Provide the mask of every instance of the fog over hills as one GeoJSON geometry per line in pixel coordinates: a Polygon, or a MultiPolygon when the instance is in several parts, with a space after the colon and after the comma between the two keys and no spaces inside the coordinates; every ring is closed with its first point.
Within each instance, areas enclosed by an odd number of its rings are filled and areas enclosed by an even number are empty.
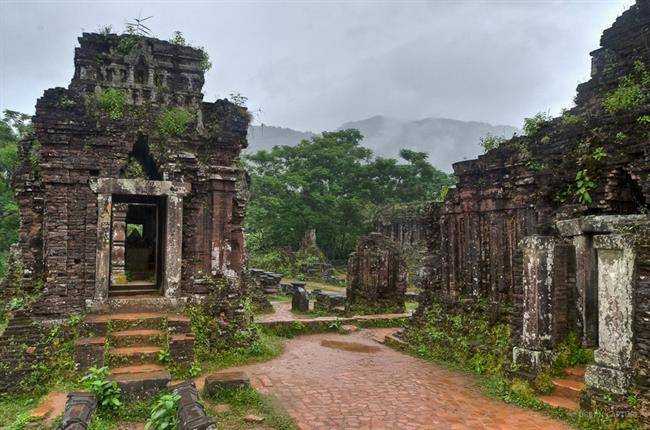
{"type": "MultiPolygon", "coordinates": [[[[519,131],[516,127],[501,125],[496,126],[481,122],[456,120],[443,118],[428,118],[417,120],[405,120],[378,115],[363,120],[350,122],[341,125],[338,129],[357,128],[364,137],[362,144],[373,150],[376,155],[386,157],[397,157],[400,149],[405,148],[429,153],[429,159],[433,165],[445,171],[451,171],[452,162],[475,158],[483,152],[479,142],[480,138],[488,134],[509,137],[519,131]]],[[[276,145],[296,145],[300,140],[311,138],[315,133],[270,126],[251,126],[249,130],[249,153],[271,148],[276,145]]]]}

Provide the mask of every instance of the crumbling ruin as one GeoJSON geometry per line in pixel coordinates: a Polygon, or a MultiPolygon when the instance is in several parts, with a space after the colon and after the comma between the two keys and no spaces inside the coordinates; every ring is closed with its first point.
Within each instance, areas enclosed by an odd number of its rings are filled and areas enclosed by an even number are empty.
{"type": "Polygon", "coordinates": [[[74,314],[98,312],[112,313],[123,309],[171,311],[182,309],[187,303],[207,302],[216,317],[236,325],[241,318],[240,281],[244,258],[243,222],[246,199],[246,184],[239,160],[240,151],[247,146],[246,135],[249,118],[247,110],[226,100],[204,103],[202,92],[206,59],[203,50],[130,34],[119,35],[83,34],[75,51],[75,72],[69,87],[50,89],[37,101],[33,136],[20,143],[18,166],[14,182],[21,218],[20,239],[17,258],[1,294],[6,297],[16,293],[28,298],[29,307],[15,314],[0,339],[0,392],[21,389],[21,382],[49,353],[42,340],[52,327],[74,314]]]}
{"type": "Polygon", "coordinates": [[[416,317],[423,314],[431,301],[460,304],[472,299],[513,305],[511,320],[514,365],[532,374],[553,359],[555,346],[570,332],[576,333],[584,346],[595,348],[595,363],[587,368],[582,407],[591,407],[592,401],[617,410],[618,414],[632,412],[624,398],[631,393],[641,398],[637,413],[650,417],[650,289],[647,284],[648,209],[650,201],[650,164],[648,156],[650,49],[650,4],[640,0],[603,33],[600,48],[592,53],[592,79],[578,86],[575,107],[553,120],[538,119],[529,124],[526,136],[515,137],[477,159],[456,163],[453,167],[458,183],[442,204],[432,204],[428,241],[430,255],[440,263],[431,269],[416,317]],[[630,104],[616,95],[631,88],[644,94],[640,101],[630,104]]]}
{"type": "Polygon", "coordinates": [[[362,311],[372,313],[403,313],[405,308],[406,278],[406,264],[399,245],[387,237],[379,233],[372,233],[358,240],[355,252],[351,254],[348,263],[346,298],[346,309],[350,311],[362,311]]]}

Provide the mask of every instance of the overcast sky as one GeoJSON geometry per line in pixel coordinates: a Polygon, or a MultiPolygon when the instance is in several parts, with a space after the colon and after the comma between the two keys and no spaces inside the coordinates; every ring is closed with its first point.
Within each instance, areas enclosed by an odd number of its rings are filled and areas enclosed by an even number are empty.
{"type": "Polygon", "coordinates": [[[169,39],[174,30],[180,30],[193,45],[206,47],[214,67],[207,73],[204,94],[208,102],[236,91],[248,97],[250,109],[261,109],[257,122],[303,130],[321,131],[335,128],[345,122],[382,114],[408,119],[443,117],[520,126],[523,118],[542,110],[557,113],[561,107],[570,106],[578,83],[588,78],[590,66],[589,52],[599,47],[600,34],[631,4],[632,0],[448,1],[353,1],[146,2],[56,1],[37,2],[0,0],[0,108],[33,113],[35,102],[47,87],[67,86],[73,73],[73,50],[82,31],[96,31],[100,25],[110,25],[118,32],[123,31],[125,21],[134,17],[154,15],[148,22],[156,37],[169,39]]]}

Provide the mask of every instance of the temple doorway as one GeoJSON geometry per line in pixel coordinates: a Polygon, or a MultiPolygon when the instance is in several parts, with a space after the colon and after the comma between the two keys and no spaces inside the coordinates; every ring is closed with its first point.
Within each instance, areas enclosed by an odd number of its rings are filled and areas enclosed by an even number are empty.
{"type": "Polygon", "coordinates": [[[147,294],[158,294],[162,292],[163,271],[164,259],[163,244],[165,220],[165,206],[164,198],[152,196],[123,196],[115,195],[113,199],[111,223],[111,270],[109,296],[127,296],[147,294]]]}

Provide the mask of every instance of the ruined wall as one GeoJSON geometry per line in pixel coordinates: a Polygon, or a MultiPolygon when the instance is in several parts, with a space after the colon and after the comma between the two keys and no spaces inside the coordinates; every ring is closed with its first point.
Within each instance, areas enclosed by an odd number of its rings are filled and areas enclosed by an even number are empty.
{"type": "Polygon", "coordinates": [[[552,234],[554,218],[564,212],[571,216],[581,213],[638,213],[645,210],[650,194],[648,151],[648,125],[643,118],[650,112],[648,100],[632,108],[611,112],[602,107],[604,98],[617,88],[623,78],[642,80],[634,64],[638,62],[650,71],[650,4],[639,2],[615,21],[611,29],[605,31],[601,40],[602,48],[593,52],[592,79],[578,87],[577,106],[562,116],[543,123],[529,136],[517,137],[476,159],[457,163],[453,167],[459,184],[448,195],[440,218],[442,235],[440,251],[442,266],[440,289],[442,294],[453,296],[487,297],[495,300],[512,299],[515,275],[513,262],[518,244],[523,237],[534,234],[552,234]],[[591,202],[580,201],[576,173],[584,169],[596,188],[588,190],[591,202]]]}
{"type": "MultiPolygon", "coordinates": [[[[232,286],[227,298],[234,304],[244,258],[243,222],[246,200],[246,181],[238,160],[240,151],[247,146],[246,137],[249,115],[246,109],[225,100],[204,103],[201,91],[204,81],[205,56],[201,50],[155,39],[131,35],[104,35],[83,33],[75,52],[75,72],[69,87],[48,89],[37,102],[33,136],[19,144],[19,162],[14,182],[21,218],[18,267],[21,291],[30,294],[32,301],[27,314],[33,321],[61,319],[86,310],[86,303],[95,296],[98,237],[98,196],[90,185],[99,178],[133,179],[130,165],[137,162],[143,168],[136,178],[186,184],[190,190],[182,202],[182,262],[167,262],[182,265],[181,293],[185,298],[205,296],[212,290],[215,278],[229,277],[232,286]]],[[[0,345],[22,343],[20,333],[8,329],[0,339],[0,345]]],[[[12,387],[12,381],[20,375],[6,375],[0,367],[0,390],[12,387]]],[[[0,361],[12,360],[13,354],[3,348],[0,361]]]]}
{"type": "Polygon", "coordinates": [[[350,256],[348,263],[346,298],[346,308],[353,311],[360,310],[374,312],[403,312],[405,308],[406,278],[406,264],[400,248],[397,244],[389,238],[379,233],[371,233],[358,241],[355,250],[350,256]]]}

